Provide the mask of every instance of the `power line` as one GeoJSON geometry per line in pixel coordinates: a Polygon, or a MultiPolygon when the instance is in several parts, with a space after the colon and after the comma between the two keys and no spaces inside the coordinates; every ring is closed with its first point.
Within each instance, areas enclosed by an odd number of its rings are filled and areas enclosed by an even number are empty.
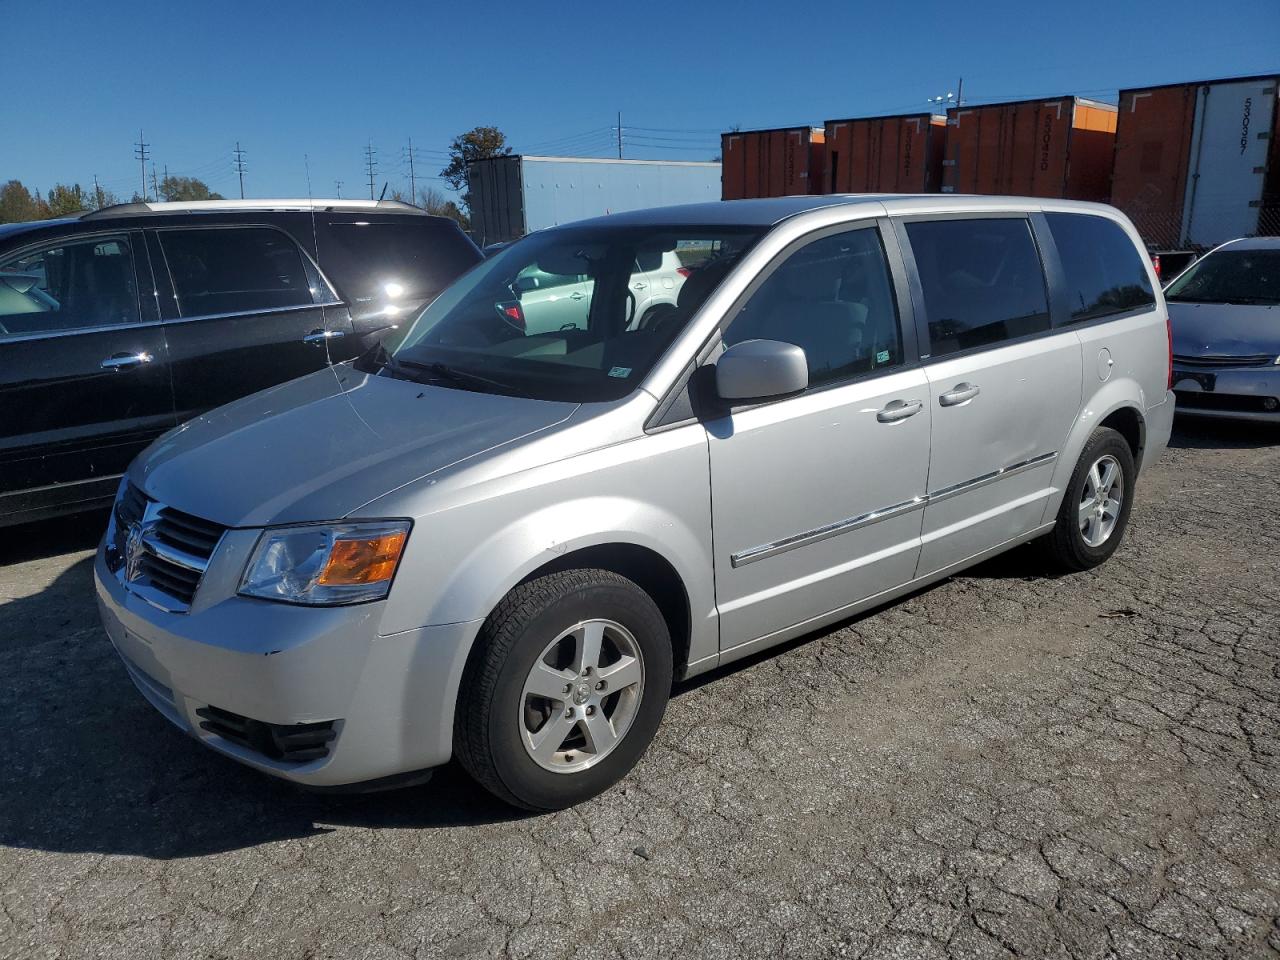
{"type": "Polygon", "coordinates": [[[239,176],[240,194],[240,198],[244,199],[245,195],[244,190],[244,176],[245,170],[244,155],[245,153],[240,146],[239,140],[237,142],[234,150],[235,158],[235,167],[239,176]]]}

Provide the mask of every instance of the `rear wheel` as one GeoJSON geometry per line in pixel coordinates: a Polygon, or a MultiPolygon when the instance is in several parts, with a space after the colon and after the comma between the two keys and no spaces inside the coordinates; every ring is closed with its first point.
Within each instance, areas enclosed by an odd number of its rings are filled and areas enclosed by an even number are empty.
{"type": "Polygon", "coordinates": [[[1057,568],[1069,571],[1081,571],[1101,564],[1115,552],[1123,536],[1131,507],[1136,471],[1132,452],[1125,438],[1117,431],[1106,427],[1097,429],[1086,444],[1069,483],[1053,529],[1039,541],[1043,554],[1057,568]]]}
{"type": "Polygon", "coordinates": [[[522,584],[507,595],[486,621],[465,672],[455,723],[455,750],[463,766],[482,785],[509,803],[534,810],[560,809],[582,801],[611,787],[633,767],[654,736],[668,701],[672,676],[671,643],[665,620],[653,600],[633,582],[609,571],[588,569],[558,572],[522,584]]]}

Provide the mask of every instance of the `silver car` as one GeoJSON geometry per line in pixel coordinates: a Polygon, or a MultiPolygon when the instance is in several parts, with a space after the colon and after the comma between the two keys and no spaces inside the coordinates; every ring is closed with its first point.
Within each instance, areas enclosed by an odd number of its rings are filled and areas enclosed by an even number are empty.
{"type": "Polygon", "coordinates": [[[1178,412],[1200,416],[1280,422],[1280,237],[1236,239],[1217,247],[1176,277],[1166,289],[1173,339],[1174,386],[1178,412]]]}
{"type": "Polygon", "coordinates": [[[1106,561],[1122,540],[1140,471],[1166,447],[1172,419],[1166,306],[1133,226],[1113,208],[1065,201],[939,196],[798,197],[693,205],[616,215],[537,233],[476,266],[371,355],[222,407],[163,436],[130,466],[95,563],[104,626],[141,693],[170,721],[211,748],[267,773],[308,785],[376,787],[411,781],[456,757],[479,782],[512,805],[557,809],[600,793],[628,773],[656,734],[673,683],[877,606],[1030,540],[1058,567],[1079,571],[1106,561]],[[530,270],[590,278],[594,292],[582,327],[519,331],[500,316],[517,277],[530,270]],[[690,272],[671,310],[638,324],[628,287],[637,260],[677,251],[690,272]]]}

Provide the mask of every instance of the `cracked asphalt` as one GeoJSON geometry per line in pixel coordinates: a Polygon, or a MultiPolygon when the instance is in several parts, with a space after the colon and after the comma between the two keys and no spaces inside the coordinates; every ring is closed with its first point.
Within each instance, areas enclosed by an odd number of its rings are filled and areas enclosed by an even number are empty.
{"type": "Polygon", "coordinates": [[[0,533],[0,957],[385,958],[474,957],[686,957],[1049,958],[1280,957],[1280,509],[1280,433],[1251,426],[1179,424],[1169,453],[1141,482],[1127,538],[1116,557],[1096,572],[1054,579],[1038,576],[1027,552],[1019,550],[892,606],[678,688],[654,747],[623,785],[578,809],[532,818],[501,807],[450,767],[426,787],[367,797],[313,796],[240,768],[178,734],[136,694],[96,623],[89,564],[100,514],[0,533]]]}

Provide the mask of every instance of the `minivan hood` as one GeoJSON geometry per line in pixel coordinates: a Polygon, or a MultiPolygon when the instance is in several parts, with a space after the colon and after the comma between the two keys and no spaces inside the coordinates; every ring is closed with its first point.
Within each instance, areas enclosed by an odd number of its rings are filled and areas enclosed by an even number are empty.
{"type": "Polygon", "coordinates": [[[565,421],[578,404],[542,401],[451,389],[362,373],[342,364],[250,396],[204,414],[160,438],[130,466],[129,478],[157,501],[226,526],[243,527],[339,519],[379,496],[458,462],[565,421]]]}
{"type": "Polygon", "coordinates": [[[1280,357],[1280,306],[1235,304],[1191,303],[1173,301],[1167,303],[1172,329],[1174,355],[1190,357],[1215,356],[1229,357],[1268,354],[1280,357]]]}

